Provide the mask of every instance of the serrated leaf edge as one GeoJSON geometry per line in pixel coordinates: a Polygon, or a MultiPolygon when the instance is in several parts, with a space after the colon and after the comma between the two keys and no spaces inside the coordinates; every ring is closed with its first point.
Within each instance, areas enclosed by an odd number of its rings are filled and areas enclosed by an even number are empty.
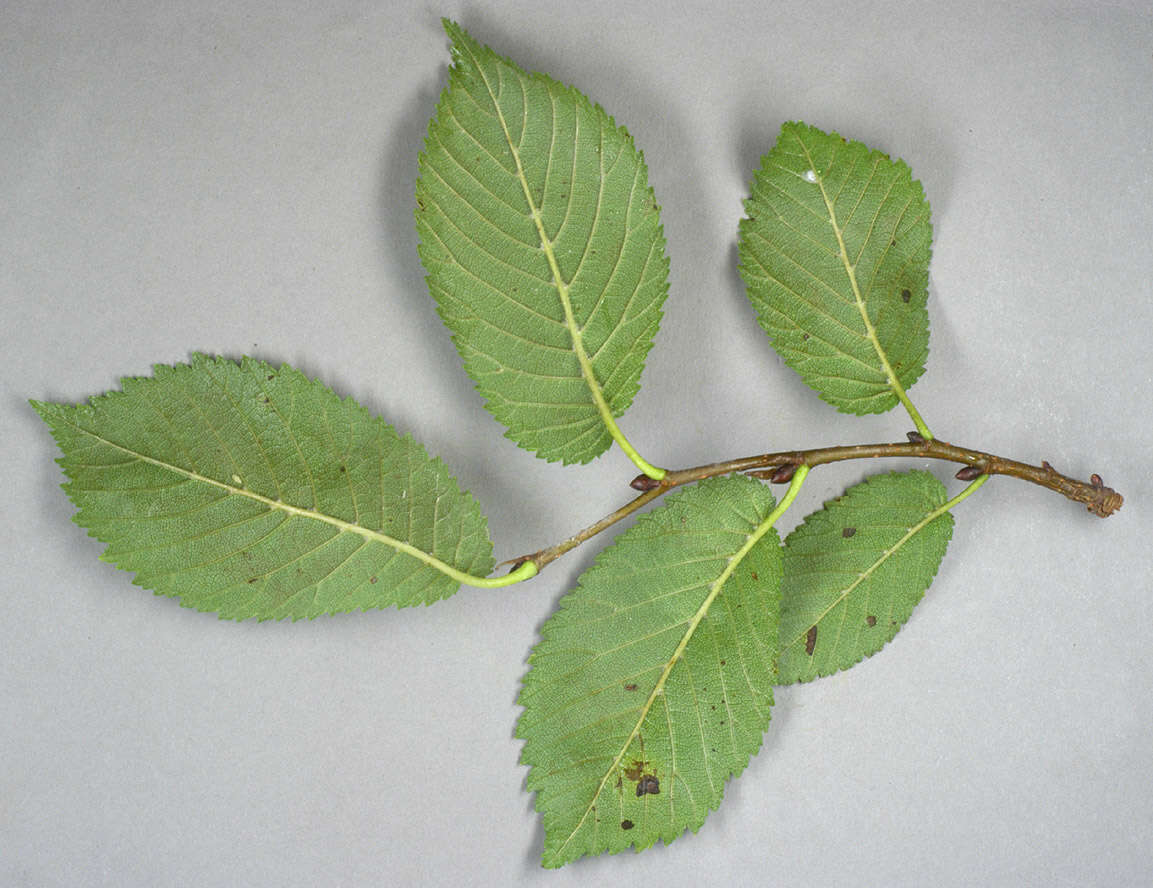
{"type": "MultiPolygon", "coordinates": [[[[200,474],[146,455],[95,433],[70,420],[66,411],[85,406],[94,407],[99,397],[118,396],[123,392],[111,391],[89,400],[89,405],[71,405],[30,400],[30,404],[51,428],[50,416],[57,422],[65,423],[79,432],[136,459],[194,481],[206,483],[226,491],[231,495],[240,495],[287,514],[326,523],[342,531],[357,534],[367,540],[378,542],[417,559],[462,584],[477,586],[507,585],[535,574],[521,571],[517,580],[508,579],[514,574],[493,578],[482,578],[465,573],[410,544],[374,530],[322,513],[313,508],[301,508],[200,474]]],[[[183,366],[208,365],[224,359],[194,352],[191,363],[183,366]]],[[[325,385],[318,380],[311,379],[288,365],[282,365],[278,370],[296,373],[314,385],[325,385]]],[[[245,356],[241,363],[252,361],[272,369],[270,364],[245,356]]],[[[129,377],[121,380],[122,387],[127,381],[146,380],[155,377],[129,377]]],[[[153,368],[173,369],[181,365],[158,365],[153,368]]],[[[444,465],[438,457],[429,457],[434,463],[444,465]]],[[[461,490],[469,500],[476,501],[469,492],[461,490]]],[[[63,466],[64,458],[55,460],[63,466]]]]}
{"type": "Polygon", "coordinates": [[[822,177],[804,140],[794,132],[793,136],[810,165],[811,181],[819,186],[829,220],[839,247],[839,256],[851,286],[855,301],[869,340],[873,346],[894,394],[905,408],[920,434],[930,440],[933,435],[911,401],[899,380],[878,337],[870,318],[856,275],[856,265],[850,261],[842,230],[838,223],[834,204],[829,195],[822,177]]]}
{"type": "MultiPolygon", "coordinates": [[[[854,581],[841,591],[831,604],[826,608],[812,621],[813,625],[820,623],[832,610],[844,602],[848,595],[875,572],[884,563],[914,537],[935,520],[945,514],[980,485],[975,482],[956,496],[930,512],[920,521],[912,527],[890,548],[886,550],[854,581]]],[[[809,630],[789,640],[782,639],[780,643],[781,651],[801,640],[809,630]]],[[[933,571],[932,577],[936,577],[940,561],[933,571]]],[[[787,537],[784,543],[787,549],[788,543],[787,537]]]]}
{"type": "MultiPolygon", "coordinates": [[[[492,102],[494,110],[516,168],[516,177],[521,187],[538,235],[539,240],[553,276],[553,284],[563,309],[565,322],[584,379],[603,423],[612,437],[635,465],[646,475],[658,480],[665,476],[666,471],[647,462],[628,440],[618,425],[603,392],[583,343],[582,331],[577,323],[567,284],[564,280],[553,247],[553,241],[548,237],[540,211],[536,204],[523,168],[520,156],[495,92],[476,56],[476,48],[479,44],[456,23],[445,18],[443,22],[446,31],[452,40],[454,53],[461,57],[467,52],[471,58],[474,69],[482,80],[492,102]]],[[[521,71],[520,67],[498,55],[502,61],[521,71]]]]}
{"type": "Polygon", "coordinates": [[[751,532],[745,542],[728,560],[724,569],[709,587],[710,591],[694,615],[677,647],[666,664],[653,690],[641,709],[636,723],[598,785],[587,807],[564,841],[554,852],[551,859],[542,860],[544,867],[556,867],[564,864],[563,851],[596,808],[596,803],[608,782],[618,771],[622,760],[633,741],[638,735],[656,699],[662,695],[667,681],[699,625],[732,574],[756,544],[771,530],[778,519],[791,504],[804,480],[809,467],[801,466],[786,493],[770,512],[766,519],[751,532]]]}

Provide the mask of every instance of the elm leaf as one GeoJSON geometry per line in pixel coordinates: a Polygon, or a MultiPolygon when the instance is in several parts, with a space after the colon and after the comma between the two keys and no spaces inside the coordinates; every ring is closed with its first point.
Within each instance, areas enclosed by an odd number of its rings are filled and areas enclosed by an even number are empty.
{"type": "Polygon", "coordinates": [[[934,579],[952,534],[953,521],[943,484],[927,471],[908,471],[872,476],[810,515],[785,540],[778,684],[809,681],[848,668],[879,650],[895,636],[934,579]]]}
{"type": "Polygon", "coordinates": [[[903,402],[923,433],[927,432],[904,392],[921,376],[928,353],[927,286],[932,234],[929,206],[920,183],[912,178],[908,166],[864,145],[801,123],[787,123],[754,178],[739,236],[740,270],[759,321],[779,355],[826,401],[841,411],[856,414],[879,413],[903,402]]]}
{"type": "Polygon", "coordinates": [[[581,93],[542,74],[530,74],[473,39],[458,24],[444,22],[452,41],[453,65],[419,160],[416,221],[429,288],[468,371],[491,413],[507,427],[507,437],[545,459],[584,463],[603,453],[615,438],[644,471],[659,477],[628,445],[616,424],[637,393],[644,362],[658,328],[667,288],[668,264],[659,213],[643,159],[629,134],[581,93]]]}
{"type": "Polygon", "coordinates": [[[532,766],[527,783],[543,816],[545,832],[544,865],[553,868],[585,855],[647,848],[659,839],[669,843],[687,828],[696,831],[722,798],[725,780],[740,773],[760,746],[771,713],[782,557],[777,532],[766,525],[775,505],[767,487],[742,475],[708,480],[669,496],[665,505],[643,516],[598,558],[544,626],[519,701],[524,707],[517,734],[526,740],[521,760],[532,766]]]}
{"type": "Polygon", "coordinates": [[[463,575],[485,576],[494,566],[486,519],[441,462],[349,398],[345,399],[295,370],[246,358],[240,363],[196,354],[189,365],[156,365],[153,376],[123,379],[123,391],[107,393],[78,406],[33,402],[64,453],[58,461],[69,479],[63,487],[79,509],[75,521],[108,546],[101,558],[136,574],[136,584],[179,599],[186,606],[234,619],[302,618],[343,611],[430,603],[454,594],[463,575]]]}

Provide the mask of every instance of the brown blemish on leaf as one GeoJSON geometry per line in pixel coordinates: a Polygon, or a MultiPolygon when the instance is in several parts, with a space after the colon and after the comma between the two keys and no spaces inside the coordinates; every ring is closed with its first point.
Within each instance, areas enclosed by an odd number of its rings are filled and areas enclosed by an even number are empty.
{"type": "Polygon", "coordinates": [[[818,629],[817,625],[813,624],[808,631],[805,638],[805,653],[811,657],[814,653],[818,629]]]}
{"type": "Polygon", "coordinates": [[[252,577],[247,580],[248,583],[251,584],[258,582],[259,577],[252,577]]]}
{"type": "Polygon", "coordinates": [[[857,531],[855,527],[845,527],[842,531],[843,538],[850,538],[855,535],[857,531]]]}
{"type": "Polygon", "coordinates": [[[872,615],[866,615],[866,622],[869,627],[875,626],[877,622],[876,616],[872,615]]]}
{"type": "Polygon", "coordinates": [[[909,303],[911,299],[911,291],[907,288],[901,289],[901,297],[903,302],[909,303]]]}
{"type": "Polygon", "coordinates": [[[636,795],[640,797],[647,794],[660,794],[660,786],[658,778],[652,774],[644,774],[637,784],[636,795]]]}
{"type": "Polygon", "coordinates": [[[631,781],[638,781],[641,779],[646,763],[634,760],[631,765],[624,770],[624,776],[631,781]]]}
{"type": "Polygon", "coordinates": [[[378,582],[378,580],[377,576],[371,576],[369,580],[370,584],[374,584],[378,582]]]}
{"type": "Polygon", "coordinates": [[[636,691],[638,686],[634,683],[624,684],[624,690],[629,691],[636,691]]]}
{"type": "Polygon", "coordinates": [[[634,827],[634,823],[630,820],[626,819],[621,821],[621,828],[624,830],[630,830],[634,827]]]}

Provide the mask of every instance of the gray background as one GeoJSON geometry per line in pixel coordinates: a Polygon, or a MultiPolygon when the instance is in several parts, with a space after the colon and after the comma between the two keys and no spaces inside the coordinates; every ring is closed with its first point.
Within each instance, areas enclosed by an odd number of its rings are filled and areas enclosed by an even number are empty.
{"type": "MultiPolygon", "coordinates": [[[[364,885],[791,884],[816,885],[1147,885],[1153,882],[1153,692],[1149,459],[1153,253],[1153,14],[1146,3],[562,3],[204,2],[8,3],[0,17],[0,258],[4,503],[0,516],[0,878],[2,886],[364,885]],[[296,623],[230,624],[151,595],[96,558],[102,547],[70,522],[49,436],[25,399],[78,401],[196,350],[290,362],[371,408],[442,456],[487,510],[500,559],[557,541],[626,500],[633,469],[616,450],[586,468],[548,465],[510,444],[479,402],[424,288],[412,220],[416,158],[448,65],[442,13],[521,63],[577,85],[629,127],[647,156],[669,243],[672,295],[625,431],[650,459],[674,467],[779,448],[902,438],[910,422],[899,412],[860,420],[829,409],[777,359],[754,322],[735,270],[736,225],[752,171],[785,120],[801,118],[907,159],[933,202],[932,356],[911,395],[938,436],[1086,476],[1097,471],[1128,497],[1123,511],[1104,522],[1047,491],[999,478],[959,508],[949,558],[910,624],[882,654],[839,676],[781,691],[764,747],[700,831],[644,854],[588,859],[554,874],[537,868],[542,836],[513,737],[519,679],[541,623],[602,544],[584,546],[526,586],[466,591],[437,606],[296,623]]],[[[815,472],[784,529],[871,468],[855,463],[815,472]]]]}

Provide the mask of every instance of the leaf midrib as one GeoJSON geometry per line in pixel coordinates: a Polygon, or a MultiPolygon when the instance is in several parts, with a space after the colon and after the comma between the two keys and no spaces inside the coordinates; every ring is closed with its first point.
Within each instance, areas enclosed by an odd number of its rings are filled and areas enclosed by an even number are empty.
{"type": "Polygon", "coordinates": [[[894,545],[887,549],[850,584],[837,593],[833,601],[812,620],[801,634],[781,645],[782,651],[800,642],[805,636],[812,625],[818,624],[823,620],[837,607],[862,583],[872,576],[880,566],[902,548],[915,536],[935,520],[952,508],[953,502],[948,502],[933,510],[904,534],[894,545]]]}
{"type": "Polygon", "coordinates": [[[136,459],[196,482],[204,483],[224,490],[231,495],[239,495],[260,503],[271,509],[277,510],[293,516],[322,522],[337,528],[341,531],[356,534],[369,541],[375,541],[408,555],[460,582],[473,582],[477,579],[455,568],[432,555],[410,544],[375,530],[323,513],[314,508],[302,508],[203,475],[194,471],[145,454],[109,439],[61,416],[61,420],[83,434],[136,459]]]}
{"type": "Polygon", "coordinates": [[[703,619],[707,614],[727,581],[752,548],[772,527],[776,517],[776,509],[772,514],[749,534],[744,544],[728,559],[724,568],[715,580],[710,584],[708,594],[690,621],[678,645],[664,666],[656,684],[643,705],[636,722],[597,787],[583,813],[560,846],[555,850],[554,859],[561,859],[566,847],[577,835],[592,812],[606,785],[617,771],[632,742],[636,739],[656,700],[663,695],[665,685],[703,619]]]}
{"type": "Polygon", "coordinates": [[[904,400],[904,390],[897,377],[880,342],[875,329],[869,318],[867,308],[857,279],[855,262],[850,262],[847,248],[842,229],[838,222],[835,208],[826,188],[823,176],[816,171],[816,166],[808,149],[802,141],[801,147],[806,159],[814,173],[823,200],[825,204],[829,223],[835,235],[839,249],[839,257],[849,281],[855,302],[868,338],[876,353],[893,392],[900,400],[904,400]]]}

